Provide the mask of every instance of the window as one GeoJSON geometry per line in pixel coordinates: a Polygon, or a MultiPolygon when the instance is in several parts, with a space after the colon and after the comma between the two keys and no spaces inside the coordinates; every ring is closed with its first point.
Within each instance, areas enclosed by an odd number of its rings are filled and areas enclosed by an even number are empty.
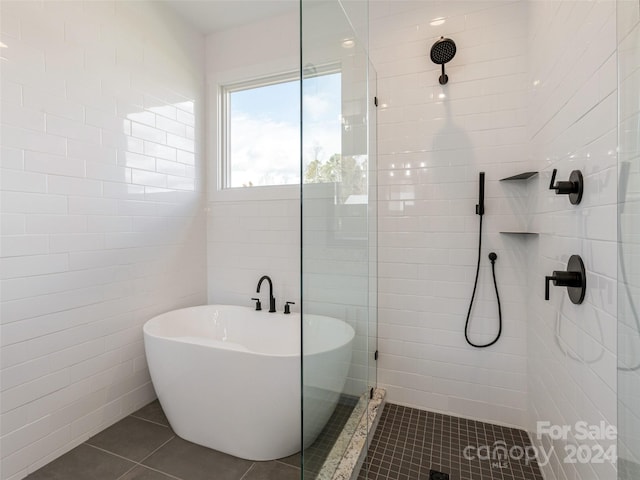
{"type": "Polygon", "coordinates": [[[223,87],[223,188],[275,185],[298,184],[300,180],[299,156],[300,148],[300,136],[299,79],[283,76],[223,87]]]}
{"type": "MultiPolygon", "coordinates": [[[[229,85],[222,88],[222,188],[300,184],[300,81],[294,74],[229,85]]],[[[335,167],[340,158],[342,138],[342,118],[341,73],[334,68],[305,79],[303,96],[305,145],[311,146],[303,154],[304,170],[303,179],[306,183],[337,182],[335,167]]]]}

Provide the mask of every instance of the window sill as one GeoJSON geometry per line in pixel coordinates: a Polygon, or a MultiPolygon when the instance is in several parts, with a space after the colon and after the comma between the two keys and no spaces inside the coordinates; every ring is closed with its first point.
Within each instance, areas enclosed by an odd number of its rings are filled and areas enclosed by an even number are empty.
{"type": "Polygon", "coordinates": [[[297,183],[292,185],[258,186],[221,189],[216,189],[209,194],[209,202],[231,202],[254,201],[277,200],[298,200],[300,197],[300,187],[297,183]]]}

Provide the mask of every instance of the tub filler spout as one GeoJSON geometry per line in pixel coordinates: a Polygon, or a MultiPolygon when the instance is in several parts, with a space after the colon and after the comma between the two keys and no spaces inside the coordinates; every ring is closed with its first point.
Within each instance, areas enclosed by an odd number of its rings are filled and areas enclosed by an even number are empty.
{"type": "Polygon", "coordinates": [[[269,306],[270,304],[269,312],[272,313],[276,312],[276,301],[273,294],[273,286],[272,281],[269,276],[265,275],[260,278],[257,287],[257,293],[261,293],[260,292],[261,285],[264,280],[267,280],[269,285],[269,306]]]}

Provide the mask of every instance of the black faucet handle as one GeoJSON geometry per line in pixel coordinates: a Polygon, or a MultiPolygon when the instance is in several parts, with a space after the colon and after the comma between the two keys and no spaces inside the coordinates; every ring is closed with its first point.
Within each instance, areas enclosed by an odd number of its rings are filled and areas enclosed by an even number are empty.
{"type": "Polygon", "coordinates": [[[549,286],[551,281],[553,281],[554,286],[575,287],[582,287],[582,277],[579,273],[570,271],[553,271],[553,276],[545,276],[545,300],[549,300],[549,286]]]}
{"type": "Polygon", "coordinates": [[[258,311],[262,310],[261,303],[259,298],[251,298],[251,300],[256,301],[256,303],[255,310],[258,311]]]}
{"type": "Polygon", "coordinates": [[[545,300],[549,300],[550,281],[553,285],[566,287],[572,303],[579,304],[584,300],[586,289],[586,272],[581,257],[577,255],[572,255],[569,260],[566,271],[553,271],[552,276],[545,276],[545,300]]]}
{"type": "Polygon", "coordinates": [[[550,298],[550,283],[552,280],[556,280],[554,276],[545,276],[545,300],[547,300],[547,302],[550,298]]]}
{"type": "Polygon", "coordinates": [[[290,314],[290,305],[295,305],[295,302],[286,301],[284,308],[284,314],[290,314]]]}
{"type": "Polygon", "coordinates": [[[555,180],[557,172],[557,169],[553,169],[551,178],[550,183],[549,189],[551,190],[555,190],[556,188],[555,184],[555,180]]]}
{"type": "Polygon", "coordinates": [[[555,184],[556,173],[557,175],[557,169],[553,169],[552,175],[549,187],[550,190],[555,190],[556,194],[563,195],[569,195],[570,202],[575,205],[580,203],[583,194],[584,184],[584,180],[581,171],[577,170],[572,171],[568,181],[559,181],[555,184]]]}

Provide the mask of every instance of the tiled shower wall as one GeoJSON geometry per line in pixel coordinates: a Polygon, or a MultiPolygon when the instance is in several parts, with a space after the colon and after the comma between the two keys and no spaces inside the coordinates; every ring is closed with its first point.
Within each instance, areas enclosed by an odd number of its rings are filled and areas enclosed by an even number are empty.
{"type": "Polygon", "coordinates": [[[379,383],[388,390],[389,400],[415,407],[523,427],[526,419],[526,276],[523,265],[528,246],[524,240],[497,233],[502,230],[525,230],[526,194],[521,185],[501,183],[497,180],[527,170],[526,100],[528,95],[526,46],[526,2],[371,2],[371,56],[378,73],[379,225],[379,383]],[[475,213],[479,171],[486,171],[486,214],[484,220],[482,264],[470,335],[478,344],[488,342],[497,330],[497,309],[487,253],[494,251],[498,254],[496,273],[499,281],[504,323],[502,338],[490,349],[475,349],[465,343],[464,324],[475,273],[479,218],[475,213]],[[455,58],[446,67],[450,83],[439,86],[440,66],[431,62],[428,49],[441,36],[453,38],[458,48],[455,58]]]}
{"type": "Polygon", "coordinates": [[[618,170],[619,174],[618,209],[619,234],[618,255],[618,379],[618,431],[619,479],[631,480],[640,476],[640,415],[637,408],[640,403],[640,170],[640,2],[622,1],[617,3],[618,66],[619,86],[619,147],[618,170]]]}
{"type": "Polygon", "coordinates": [[[156,313],[206,302],[204,197],[200,142],[203,113],[203,38],[155,3],[131,2],[2,2],[2,225],[1,428],[2,479],[19,479],[154,398],[144,353],[141,325],[156,313]]]}
{"type": "Polygon", "coordinates": [[[591,425],[616,425],[616,347],[617,275],[616,214],[617,172],[616,166],[617,124],[616,30],[615,2],[548,2],[530,1],[529,26],[530,83],[532,87],[529,130],[531,164],[542,173],[527,186],[533,218],[531,228],[539,232],[539,239],[529,245],[529,319],[527,325],[529,430],[536,441],[536,421],[571,427],[573,433],[566,438],[552,443],[544,435],[541,442],[545,449],[555,448],[550,463],[542,466],[546,478],[616,479],[615,468],[611,461],[582,463],[565,461],[572,446],[584,444],[595,452],[598,444],[607,449],[612,442],[575,440],[576,422],[584,421],[591,425]],[[564,288],[552,287],[549,301],[544,301],[544,276],[555,270],[565,270],[571,254],[580,254],[587,270],[587,289],[584,303],[578,306],[571,303],[564,288]],[[580,205],[571,205],[567,197],[548,190],[551,171],[558,168],[557,180],[567,180],[572,169],[580,169],[584,176],[584,195],[580,205]]]}

